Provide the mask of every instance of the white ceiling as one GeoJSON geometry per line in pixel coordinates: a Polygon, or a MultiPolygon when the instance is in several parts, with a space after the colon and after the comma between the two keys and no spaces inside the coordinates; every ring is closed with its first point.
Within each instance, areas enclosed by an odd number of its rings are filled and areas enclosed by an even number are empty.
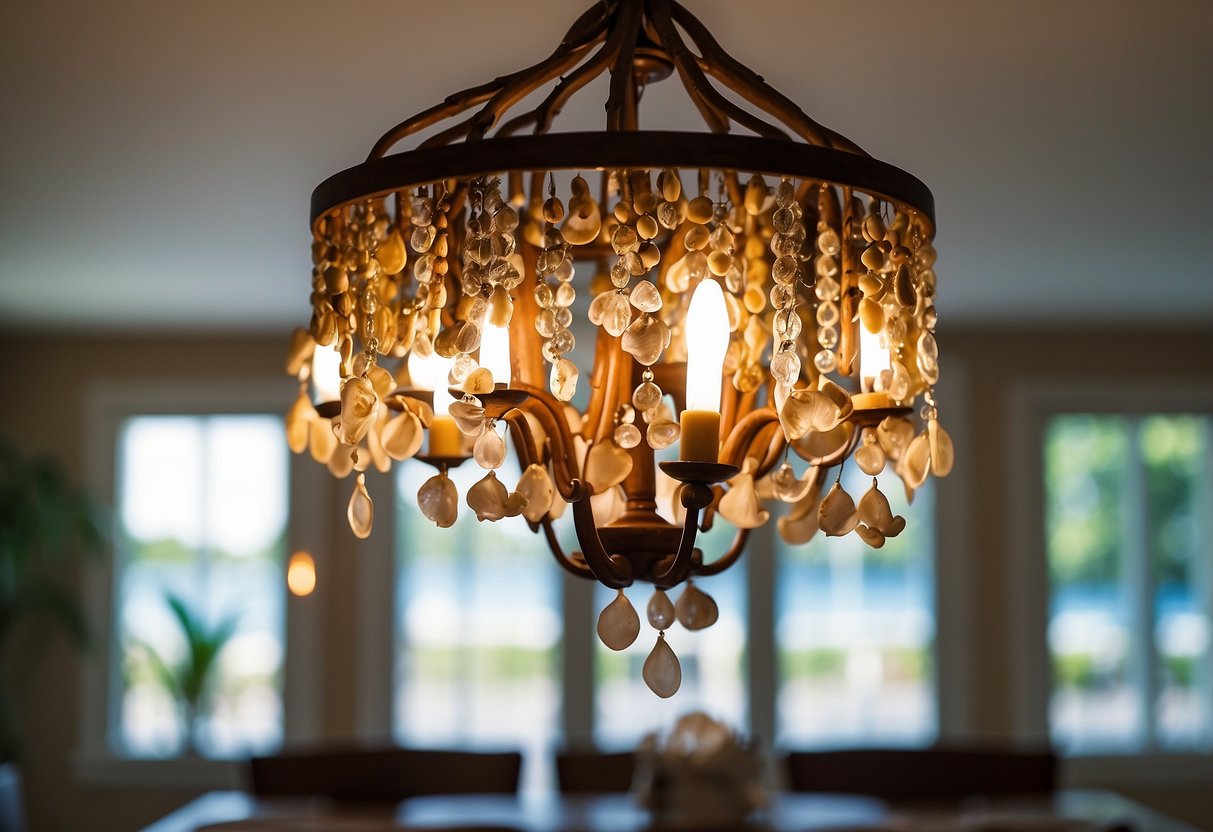
{"type": "MultiPolygon", "coordinates": [[[[309,275],[307,211],[310,189],[328,174],[358,162],[386,127],[455,91],[532,62],[547,52],[590,0],[410,3],[399,0],[214,0],[196,3],[45,1],[6,4],[0,78],[0,322],[10,326],[283,328],[305,322],[309,275]]],[[[822,121],[924,180],[936,193],[941,309],[945,322],[1163,321],[1213,323],[1213,5],[1205,0],[1077,0],[808,3],[797,0],[685,0],[727,48],[822,121]]],[[[641,118],[654,127],[693,127],[694,115],[671,80],[648,91],[641,118]]],[[[593,85],[557,124],[566,129],[593,127],[602,119],[603,87],[593,85]]]]}

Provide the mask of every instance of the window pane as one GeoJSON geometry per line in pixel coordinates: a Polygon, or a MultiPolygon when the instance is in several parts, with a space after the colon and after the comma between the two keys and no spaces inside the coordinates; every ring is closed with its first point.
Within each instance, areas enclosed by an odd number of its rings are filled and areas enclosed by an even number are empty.
{"type": "MultiPolygon", "coordinates": [[[[550,783],[548,765],[560,736],[560,645],[563,632],[560,577],[542,537],[531,532],[521,517],[479,523],[464,501],[468,489],[486,473],[473,463],[450,471],[460,494],[459,516],[453,527],[441,530],[421,515],[416,504],[416,492],[435,471],[419,462],[399,466],[397,599],[399,627],[395,713],[396,734],[409,745],[522,749],[527,755],[523,786],[536,789],[550,783]]],[[[496,473],[508,486],[516,483],[520,473],[512,458],[496,473]]]]}
{"type": "MultiPolygon", "coordinates": [[[[912,745],[928,743],[937,733],[932,644],[934,639],[933,580],[934,527],[933,490],[929,483],[917,492],[910,508],[899,478],[887,471],[879,477],[879,488],[888,498],[894,512],[907,518],[906,530],[879,549],[872,549],[855,535],[829,539],[819,533],[806,546],[790,546],[777,539],[776,634],[778,680],[777,703],[777,744],[787,747],[875,744],[912,745]]],[[[857,503],[872,481],[854,466],[847,466],[841,483],[857,503]]]]}
{"type": "Polygon", "coordinates": [[[205,417],[149,416],[127,420],[119,448],[119,510],[123,547],[118,577],[117,618],[123,652],[122,693],[116,715],[115,743],[121,752],[137,756],[164,756],[182,752],[191,739],[197,751],[209,756],[239,756],[280,744],[284,603],[282,567],[287,506],[287,458],[280,418],[273,416],[227,416],[205,417]],[[169,598],[177,598],[198,634],[190,651],[182,623],[170,608],[169,598]],[[209,672],[204,672],[207,643],[218,652],[209,672]],[[182,694],[196,687],[204,679],[201,697],[182,694]]]}
{"type": "Polygon", "coordinates": [[[1208,551],[1201,544],[1209,540],[1207,513],[1210,507],[1208,490],[1210,450],[1208,420],[1196,415],[1151,416],[1142,421],[1138,443],[1145,470],[1147,500],[1147,528],[1154,585],[1153,599],[1157,696],[1154,706],[1158,745],[1185,751],[1208,746],[1213,728],[1210,723],[1213,697],[1206,669],[1210,640],[1209,615],[1200,595],[1201,570],[1209,570],[1208,551]]]}
{"type": "Polygon", "coordinates": [[[1044,453],[1046,496],[1046,543],[1051,585],[1048,637],[1053,669],[1053,691],[1050,712],[1052,735],[1066,751],[1079,751],[1132,746],[1142,743],[1142,697],[1129,676],[1130,614],[1133,601],[1124,568],[1126,539],[1135,533],[1126,527],[1131,514],[1122,510],[1129,471],[1131,423],[1120,416],[1066,415],[1053,418],[1046,429],[1044,453]]]}
{"type": "MultiPolygon", "coordinates": [[[[642,666],[657,641],[657,633],[647,622],[646,609],[654,589],[649,584],[637,584],[624,592],[641,618],[641,633],[632,647],[616,653],[603,645],[595,632],[591,634],[595,652],[595,744],[605,749],[632,748],[649,732],[669,729],[682,714],[700,710],[738,730],[747,730],[749,721],[746,685],[746,623],[747,610],[745,557],[720,575],[695,580],[696,586],[716,600],[720,615],[716,623],[703,631],[690,632],[676,622],[666,633],[666,640],[679,659],[682,675],[681,688],[671,699],[660,699],[648,688],[642,677],[642,666]]],[[[709,561],[728,549],[736,529],[718,516],[710,532],[701,534],[697,543],[709,561]]],[[[614,599],[615,591],[597,585],[594,598],[596,622],[598,612],[614,599]]],[[[676,603],[683,587],[670,591],[670,599],[676,603]]]]}

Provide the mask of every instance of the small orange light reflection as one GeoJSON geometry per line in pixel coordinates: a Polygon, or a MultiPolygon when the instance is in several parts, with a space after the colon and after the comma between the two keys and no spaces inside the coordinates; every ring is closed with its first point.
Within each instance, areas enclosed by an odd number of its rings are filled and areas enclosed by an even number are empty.
{"type": "Polygon", "coordinates": [[[287,571],[287,585],[292,594],[301,597],[309,595],[314,591],[316,584],[316,571],[313,557],[307,552],[300,551],[294,553],[290,558],[287,571]]]}

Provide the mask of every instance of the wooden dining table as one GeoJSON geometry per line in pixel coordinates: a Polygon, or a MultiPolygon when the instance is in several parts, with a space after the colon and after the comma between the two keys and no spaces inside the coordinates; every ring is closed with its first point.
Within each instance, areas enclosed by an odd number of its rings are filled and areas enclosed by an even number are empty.
{"type": "MultiPolygon", "coordinates": [[[[556,794],[426,796],[412,798],[390,807],[340,807],[320,798],[267,798],[234,791],[209,792],[146,828],[144,832],[392,832],[414,829],[458,829],[494,827],[525,832],[637,832],[657,829],[650,815],[627,794],[561,796],[556,794]]],[[[1198,832],[1189,826],[1111,792],[1096,790],[1061,790],[1051,794],[967,801],[958,806],[891,806],[880,801],[858,796],[817,793],[781,793],[773,795],[767,808],[755,813],[744,829],[771,832],[822,830],[887,830],[891,832],[1090,832],[1123,828],[1135,832],[1198,832]]]]}

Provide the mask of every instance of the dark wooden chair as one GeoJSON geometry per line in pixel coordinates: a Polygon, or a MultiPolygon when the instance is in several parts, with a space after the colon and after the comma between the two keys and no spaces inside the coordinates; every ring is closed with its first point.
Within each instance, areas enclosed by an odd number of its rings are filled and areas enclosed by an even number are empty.
{"type": "Polygon", "coordinates": [[[515,793],[518,789],[522,758],[517,752],[488,753],[394,748],[347,748],[299,749],[274,756],[251,758],[249,769],[251,791],[258,796],[325,796],[338,802],[394,803],[414,796],[475,793],[515,793]]]}
{"type": "Polygon", "coordinates": [[[563,794],[572,794],[626,792],[630,790],[635,772],[636,756],[634,752],[609,753],[581,750],[559,751],[556,757],[556,768],[559,791],[563,794]]]}
{"type": "Polygon", "coordinates": [[[855,794],[874,797],[895,803],[926,801],[938,802],[957,801],[976,795],[1002,795],[1052,792],[1056,785],[1057,759],[1051,751],[976,746],[972,747],[940,746],[927,749],[864,749],[789,753],[784,760],[789,788],[793,791],[817,791],[855,794]]]}

